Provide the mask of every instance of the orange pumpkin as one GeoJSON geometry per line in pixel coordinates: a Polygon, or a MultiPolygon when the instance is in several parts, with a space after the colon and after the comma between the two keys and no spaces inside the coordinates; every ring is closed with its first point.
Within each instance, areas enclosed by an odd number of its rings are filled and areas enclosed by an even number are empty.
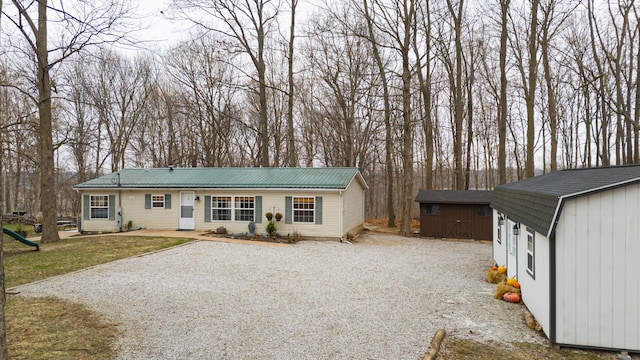
{"type": "Polygon", "coordinates": [[[492,270],[495,270],[493,271],[498,270],[498,266],[497,265],[493,265],[492,268],[492,270]]]}
{"type": "Polygon", "coordinates": [[[515,303],[519,303],[520,301],[520,296],[517,294],[508,292],[503,295],[503,300],[509,302],[515,303]]]}
{"type": "Polygon", "coordinates": [[[520,283],[516,281],[513,285],[513,287],[516,287],[514,288],[520,289],[521,287],[520,283]]]}

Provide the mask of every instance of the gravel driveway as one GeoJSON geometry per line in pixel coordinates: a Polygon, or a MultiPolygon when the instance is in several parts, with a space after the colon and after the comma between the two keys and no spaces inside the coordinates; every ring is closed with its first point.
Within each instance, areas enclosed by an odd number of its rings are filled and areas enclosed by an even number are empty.
{"type": "Polygon", "coordinates": [[[491,245],[486,243],[409,239],[391,235],[367,234],[351,245],[335,242],[305,241],[290,247],[269,247],[201,241],[149,255],[114,262],[17,288],[25,296],[56,296],[85,304],[121,325],[124,333],[118,346],[120,359],[422,359],[435,332],[440,328],[447,330],[447,335],[496,342],[521,341],[543,343],[543,339],[524,325],[521,306],[492,299],[494,286],[483,281],[491,256],[491,245]]]}

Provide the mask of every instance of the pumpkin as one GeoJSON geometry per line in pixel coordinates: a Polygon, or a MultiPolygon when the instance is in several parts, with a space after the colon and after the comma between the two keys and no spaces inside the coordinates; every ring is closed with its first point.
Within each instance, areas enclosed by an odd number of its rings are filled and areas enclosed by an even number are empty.
{"type": "Polygon", "coordinates": [[[513,277],[507,279],[507,285],[514,286],[516,283],[517,282],[515,278],[513,277]]]}
{"type": "Polygon", "coordinates": [[[516,303],[520,302],[520,296],[517,294],[508,292],[503,295],[503,300],[509,302],[516,303]]]}
{"type": "Polygon", "coordinates": [[[507,268],[504,266],[499,266],[497,270],[498,270],[499,273],[505,273],[507,272],[507,268]]]}
{"type": "Polygon", "coordinates": [[[491,269],[495,271],[496,270],[498,270],[498,266],[497,265],[493,265],[491,269]]]}
{"type": "Polygon", "coordinates": [[[520,289],[521,287],[520,283],[516,281],[513,285],[513,287],[516,287],[514,288],[520,289]]]}

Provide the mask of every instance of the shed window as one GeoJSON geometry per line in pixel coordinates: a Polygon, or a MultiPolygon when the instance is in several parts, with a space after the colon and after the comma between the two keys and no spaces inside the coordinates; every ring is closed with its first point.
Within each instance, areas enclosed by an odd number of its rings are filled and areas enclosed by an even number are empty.
{"type": "Polygon", "coordinates": [[[438,204],[424,204],[423,207],[423,213],[426,215],[435,215],[440,214],[440,205],[438,204]]]}
{"type": "Polygon", "coordinates": [[[164,208],[165,206],[165,196],[163,195],[152,195],[151,198],[151,202],[152,208],[164,208]]]}
{"type": "Polygon", "coordinates": [[[109,200],[108,195],[90,195],[90,219],[109,219],[109,200]]]}
{"type": "Polygon", "coordinates": [[[235,196],[235,221],[254,221],[255,199],[253,196],[235,196]]]}
{"type": "Polygon", "coordinates": [[[212,196],[212,206],[211,204],[212,212],[212,220],[217,221],[230,221],[232,218],[232,196],[212,196]]]}
{"type": "Polygon", "coordinates": [[[313,223],[315,220],[314,212],[315,213],[315,197],[293,197],[293,221],[299,223],[313,223]]]}
{"type": "Polygon", "coordinates": [[[477,207],[477,215],[480,216],[492,216],[492,210],[490,206],[486,205],[482,205],[477,207]]]}
{"type": "Polygon", "coordinates": [[[527,230],[527,272],[533,277],[535,277],[535,233],[530,230],[527,230]]]}

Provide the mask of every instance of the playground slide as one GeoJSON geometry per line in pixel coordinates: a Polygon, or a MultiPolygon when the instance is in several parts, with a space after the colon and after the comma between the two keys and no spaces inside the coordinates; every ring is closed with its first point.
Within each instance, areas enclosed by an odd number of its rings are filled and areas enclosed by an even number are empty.
{"type": "Polygon", "coordinates": [[[3,233],[4,233],[12,237],[22,243],[31,246],[36,247],[36,251],[39,251],[39,244],[35,242],[29,240],[19,234],[4,227],[3,228],[3,233]]]}

